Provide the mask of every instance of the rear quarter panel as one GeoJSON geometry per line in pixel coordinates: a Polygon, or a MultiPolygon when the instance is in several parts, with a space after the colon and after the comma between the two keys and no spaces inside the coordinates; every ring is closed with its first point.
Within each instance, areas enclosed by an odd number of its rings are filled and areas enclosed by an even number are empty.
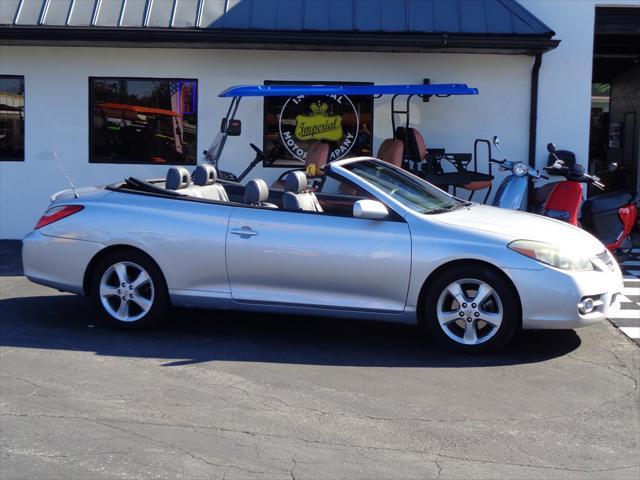
{"type": "Polygon", "coordinates": [[[164,274],[169,290],[189,290],[228,293],[229,287],[225,262],[225,241],[228,219],[234,207],[225,205],[118,192],[110,192],[97,198],[88,198],[81,202],[86,207],[79,213],[41,229],[43,235],[100,243],[104,248],[115,245],[132,246],[141,249],[155,260],[164,274]]]}

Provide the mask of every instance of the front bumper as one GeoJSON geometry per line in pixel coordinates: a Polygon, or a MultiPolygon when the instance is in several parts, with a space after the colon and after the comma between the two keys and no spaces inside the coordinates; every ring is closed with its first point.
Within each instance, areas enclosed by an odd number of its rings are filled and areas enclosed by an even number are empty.
{"type": "Polygon", "coordinates": [[[617,311],[620,305],[620,297],[623,287],[623,277],[616,263],[612,270],[585,272],[570,272],[550,267],[538,270],[511,269],[507,271],[519,291],[522,307],[522,329],[571,329],[583,327],[602,321],[617,311]],[[581,314],[577,305],[587,297],[593,298],[598,305],[591,313],[581,314]]]}

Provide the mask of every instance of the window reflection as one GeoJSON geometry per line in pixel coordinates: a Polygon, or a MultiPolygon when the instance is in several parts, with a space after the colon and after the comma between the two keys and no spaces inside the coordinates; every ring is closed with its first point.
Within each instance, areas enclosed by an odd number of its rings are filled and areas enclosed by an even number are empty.
{"type": "Polygon", "coordinates": [[[197,151],[197,81],[176,79],[148,79],[92,78],[90,82],[91,98],[91,162],[110,163],[196,164],[197,151]]]}
{"type": "Polygon", "coordinates": [[[20,161],[24,160],[24,77],[18,76],[10,76],[2,75],[0,78],[0,161],[20,161]]]}

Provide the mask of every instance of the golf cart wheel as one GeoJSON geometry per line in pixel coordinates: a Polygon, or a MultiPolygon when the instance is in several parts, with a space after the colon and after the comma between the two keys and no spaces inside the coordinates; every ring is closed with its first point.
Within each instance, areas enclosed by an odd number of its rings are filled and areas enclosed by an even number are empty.
{"type": "Polygon", "coordinates": [[[446,348],[464,353],[483,353],[497,350],[508,342],[516,330],[520,313],[516,293],[511,285],[497,273],[480,266],[456,266],[446,271],[434,280],[423,303],[426,325],[437,342],[446,348]]]}
{"type": "Polygon", "coordinates": [[[109,323],[118,328],[132,330],[148,328],[157,324],[164,318],[169,306],[167,290],[163,275],[155,263],[142,253],[135,251],[120,251],[109,255],[102,259],[95,268],[91,284],[92,288],[91,295],[100,314],[109,323]]]}

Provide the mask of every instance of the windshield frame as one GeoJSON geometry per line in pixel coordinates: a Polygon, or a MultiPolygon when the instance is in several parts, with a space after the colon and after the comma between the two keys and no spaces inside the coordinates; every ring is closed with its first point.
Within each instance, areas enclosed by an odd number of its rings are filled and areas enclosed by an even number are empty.
{"type": "Polygon", "coordinates": [[[373,195],[380,201],[384,203],[403,217],[410,213],[418,215],[431,215],[453,210],[470,203],[441,190],[423,179],[389,163],[383,161],[372,157],[357,157],[355,158],[343,159],[329,163],[326,168],[333,174],[346,179],[358,185],[373,195]],[[430,212],[417,209],[398,199],[370,181],[347,168],[352,164],[361,162],[373,162],[391,171],[395,174],[406,178],[434,197],[439,197],[450,203],[451,207],[445,210],[437,209],[430,212]]]}

